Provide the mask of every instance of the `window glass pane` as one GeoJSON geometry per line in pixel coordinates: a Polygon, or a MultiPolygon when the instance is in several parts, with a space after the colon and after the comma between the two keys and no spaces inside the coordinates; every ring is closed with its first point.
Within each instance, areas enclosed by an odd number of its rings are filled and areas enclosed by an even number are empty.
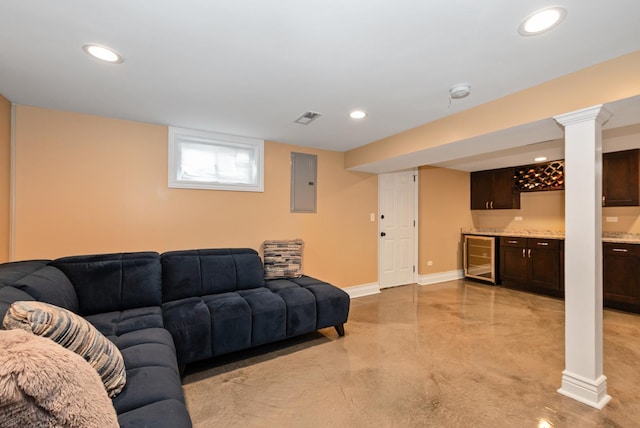
{"type": "Polygon", "coordinates": [[[263,191],[263,159],[264,141],[244,137],[230,136],[208,132],[169,127],[169,187],[180,188],[191,188],[220,190],[263,191]]]}
{"type": "Polygon", "coordinates": [[[178,176],[178,180],[218,183],[256,184],[257,170],[254,149],[246,147],[195,143],[181,143],[180,148],[180,155],[181,161],[178,176]]]}

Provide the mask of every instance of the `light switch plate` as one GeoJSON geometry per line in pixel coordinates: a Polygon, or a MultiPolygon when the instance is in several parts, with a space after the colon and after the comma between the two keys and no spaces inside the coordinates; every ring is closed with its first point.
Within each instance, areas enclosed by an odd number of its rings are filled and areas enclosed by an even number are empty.
{"type": "Polygon", "coordinates": [[[516,221],[522,221],[523,219],[523,217],[521,216],[515,216],[514,219],[516,221]]]}
{"type": "Polygon", "coordinates": [[[618,217],[606,217],[606,222],[611,223],[619,222],[618,221],[618,217]]]}

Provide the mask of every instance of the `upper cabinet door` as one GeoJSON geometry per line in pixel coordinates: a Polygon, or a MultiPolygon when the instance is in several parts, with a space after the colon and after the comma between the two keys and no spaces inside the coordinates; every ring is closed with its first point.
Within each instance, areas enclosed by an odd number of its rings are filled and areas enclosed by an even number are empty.
{"type": "Polygon", "coordinates": [[[503,169],[494,170],[493,200],[492,207],[494,209],[520,209],[520,193],[515,191],[514,190],[514,168],[505,168],[503,169]]]}
{"type": "Polygon", "coordinates": [[[639,174],[640,154],[640,149],[628,150],[603,154],[603,206],[607,207],[618,206],[640,206],[640,178],[639,174]]]}
{"type": "Polygon", "coordinates": [[[471,186],[471,210],[504,209],[516,209],[520,208],[520,196],[519,192],[514,192],[514,168],[506,168],[502,169],[472,172],[470,176],[471,186]]]}
{"type": "Polygon", "coordinates": [[[493,171],[480,171],[471,173],[471,209],[474,210],[490,209],[490,201],[492,200],[493,186],[493,171]]]}

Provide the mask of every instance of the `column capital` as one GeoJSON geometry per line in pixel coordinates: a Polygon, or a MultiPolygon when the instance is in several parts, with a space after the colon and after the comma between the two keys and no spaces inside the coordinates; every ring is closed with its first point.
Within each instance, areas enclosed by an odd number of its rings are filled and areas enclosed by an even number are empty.
{"type": "Polygon", "coordinates": [[[555,121],[564,127],[584,122],[593,121],[597,121],[601,125],[607,122],[613,114],[601,104],[572,112],[554,116],[555,121]]]}

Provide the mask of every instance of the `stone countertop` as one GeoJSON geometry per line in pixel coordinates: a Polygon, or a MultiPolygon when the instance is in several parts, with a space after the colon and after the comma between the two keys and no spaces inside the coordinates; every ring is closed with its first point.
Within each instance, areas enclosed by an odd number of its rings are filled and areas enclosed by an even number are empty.
{"type": "MultiPolygon", "coordinates": [[[[494,228],[462,228],[460,233],[467,235],[498,236],[526,237],[537,238],[557,239],[564,240],[564,231],[544,230],[517,230],[494,228]]],[[[603,242],[640,244],[640,234],[635,233],[613,232],[603,232],[603,242]]]]}

